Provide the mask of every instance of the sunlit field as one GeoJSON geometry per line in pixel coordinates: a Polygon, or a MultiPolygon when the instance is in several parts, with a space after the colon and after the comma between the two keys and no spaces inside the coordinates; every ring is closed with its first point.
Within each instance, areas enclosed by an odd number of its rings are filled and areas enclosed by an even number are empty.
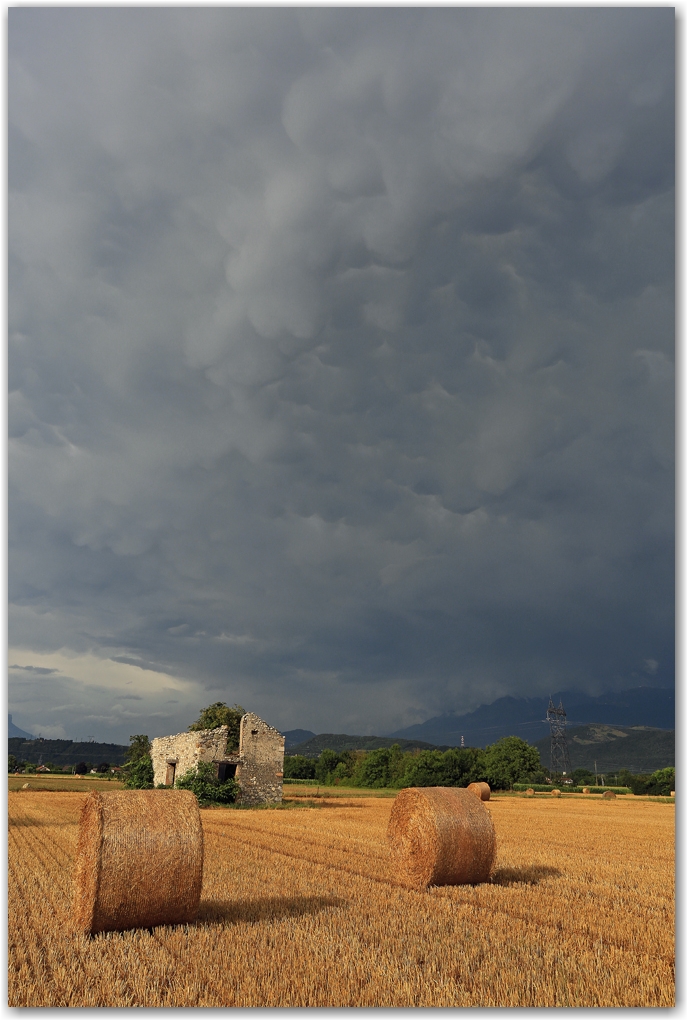
{"type": "Polygon", "coordinates": [[[29,789],[33,791],[50,790],[88,792],[94,789],[105,791],[113,791],[125,788],[123,783],[114,777],[107,777],[87,775],[82,776],[55,773],[57,774],[32,774],[10,775],[8,779],[8,790],[12,791],[29,789]]]}
{"type": "Polygon", "coordinates": [[[9,796],[9,1003],[13,1006],[304,1006],[674,1006],[674,805],[637,799],[493,797],[488,805],[498,834],[498,859],[492,883],[476,887],[448,887],[417,891],[404,888],[387,855],[385,833],[393,798],[356,795],[352,792],[293,787],[284,788],[293,810],[203,810],[205,874],[199,919],[194,925],[84,937],[67,935],[73,859],[83,792],[10,791],[9,796]]]}

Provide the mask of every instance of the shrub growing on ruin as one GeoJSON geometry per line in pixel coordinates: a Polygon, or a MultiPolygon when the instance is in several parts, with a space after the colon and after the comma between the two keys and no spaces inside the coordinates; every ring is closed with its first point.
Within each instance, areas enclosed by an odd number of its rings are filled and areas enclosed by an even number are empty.
{"type": "Polygon", "coordinates": [[[195,768],[189,770],[175,782],[176,789],[189,790],[195,794],[201,806],[212,804],[228,804],[236,802],[240,793],[240,786],[234,778],[229,778],[223,781],[219,780],[214,767],[211,763],[199,762],[195,768]]]}
{"type": "Polygon", "coordinates": [[[240,739],[240,719],[247,713],[240,705],[236,704],[231,708],[222,702],[216,702],[201,711],[199,718],[188,727],[189,731],[196,731],[208,729],[214,729],[224,725],[228,726],[227,753],[238,750],[240,739]]]}

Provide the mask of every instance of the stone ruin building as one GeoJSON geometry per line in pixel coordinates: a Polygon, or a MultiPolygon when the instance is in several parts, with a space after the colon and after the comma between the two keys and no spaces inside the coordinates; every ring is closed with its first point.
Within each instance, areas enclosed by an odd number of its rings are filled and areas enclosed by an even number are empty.
{"type": "Polygon", "coordinates": [[[255,714],[249,712],[242,717],[240,723],[240,741],[238,751],[227,752],[228,726],[223,726],[213,729],[186,732],[152,739],[151,755],[154,772],[154,784],[174,785],[175,780],[201,762],[213,763],[220,781],[235,777],[241,789],[241,802],[246,804],[281,803],[283,787],[284,737],[255,714]]]}

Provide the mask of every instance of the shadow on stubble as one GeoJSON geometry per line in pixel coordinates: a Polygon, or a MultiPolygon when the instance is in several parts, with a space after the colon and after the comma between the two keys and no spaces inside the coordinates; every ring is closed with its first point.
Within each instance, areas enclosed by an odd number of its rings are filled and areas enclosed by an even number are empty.
{"type": "Polygon", "coordinates": [[[222,922],[230,924],[244,922],[256,922],[318,913],[327,909],[347,907],[347,900],[333,896],[299,896],[297,897],[265,897],[246,900],[230,900],[208,899],[201,900],[196,923],[205,923],[222,922]]]}
{"type": "Polygon", "coordinates": [[[531,866],[518,868],[506,867],[497,869],[492,876],[491,884],[503,886],[508,886],[520,883],[532,885],[536,885],[546,878],[560,877],[562,873],[558,868],[542,865],[529,865],[531,866]]]}

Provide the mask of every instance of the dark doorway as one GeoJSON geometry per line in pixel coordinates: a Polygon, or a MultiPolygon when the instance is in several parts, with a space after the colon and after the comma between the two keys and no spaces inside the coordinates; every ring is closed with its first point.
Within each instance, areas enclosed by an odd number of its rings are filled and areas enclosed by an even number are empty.
{"type": "Polygon", "coordinates": [[[167,766],[165,780],[165,786],[173,786],[175,779],[175,773],[176,767],[175,763],[167,763],[167,766]]]}
{"type": "Polygon", "coordinates": [[[220,782],[224,782],[230,778],[235,778],[237,766],[236,764],[226,763],[220,763],[218,766],[218,778],[220,782]]]}

